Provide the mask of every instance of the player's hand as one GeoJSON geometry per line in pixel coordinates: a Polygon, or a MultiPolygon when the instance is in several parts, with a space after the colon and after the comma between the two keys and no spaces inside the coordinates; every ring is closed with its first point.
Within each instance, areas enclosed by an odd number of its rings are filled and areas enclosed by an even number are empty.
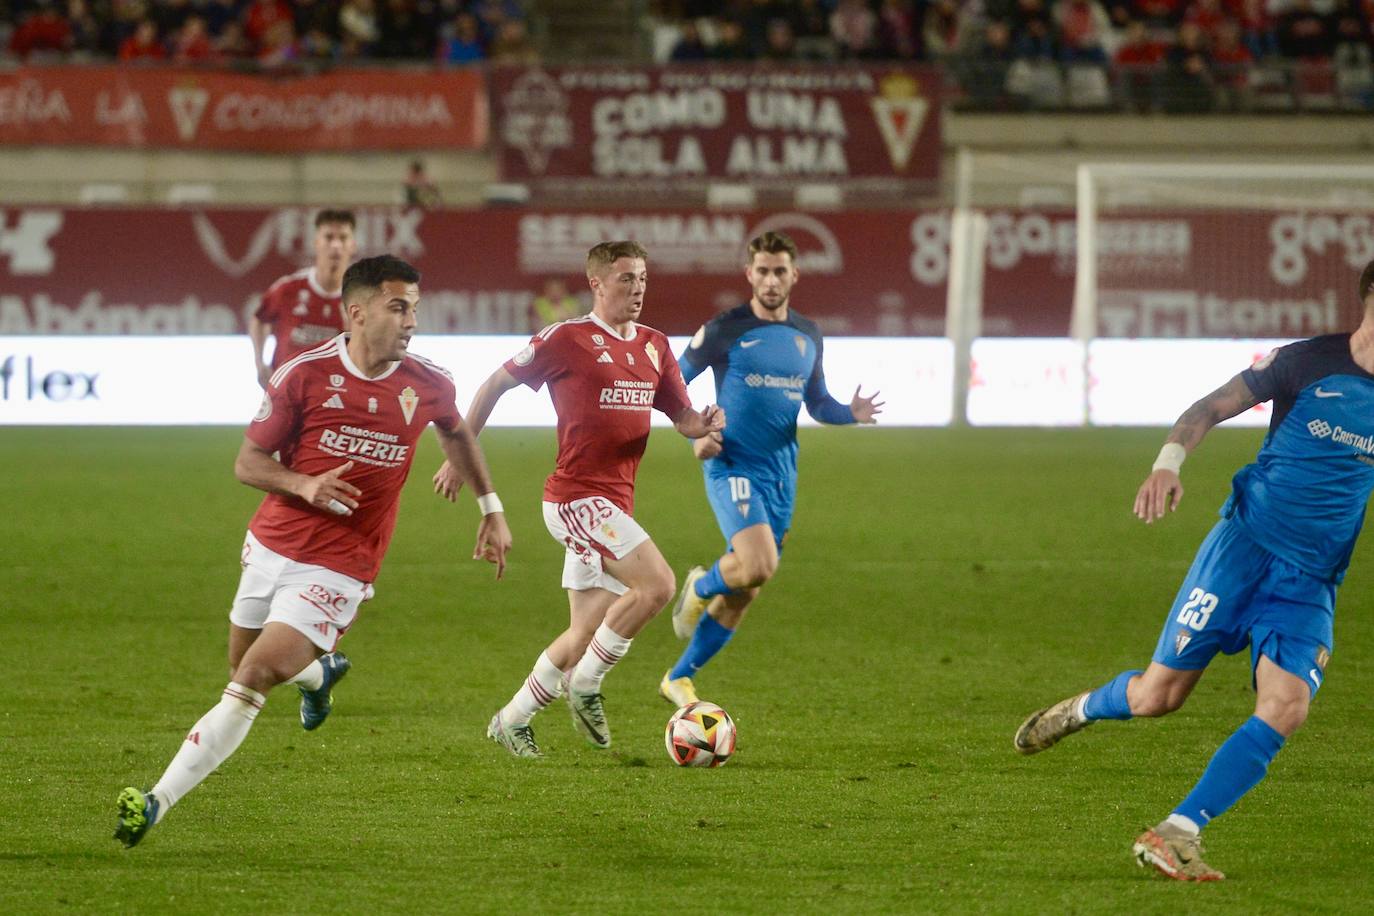
{"type": "Polygon", "coordinates": [[[473,558],[485,560],[498,566],[496,578],[500,580],[503,576],[506,565],[506,555],[512,545],[512,537],[503,512],[495,512],[484,516],[479,527],[473,558]]]}
{"type": "Polygon", "coordinates": [[[433,477],[434,492],[451,502],[455,502],[463,484],[461,476],[455,471],[450,462],[445,460],[433,477]]]}
{"type": "Polygon", "coordinates": [[[353,510],[358,507],[357,497],[361,495],[361,490],[340,477],[354,466],[352,461],[348,461],[339,466],[316,476],[307,477],[297,495],[312,506],[340,515],[351,515],[353,510]]]}
{"type": "Polygon", "coordinates": [[[876,416],[881,412],[885,402],[877,401],[880,392],[876,391],[866,399],[860,394],[861,386],[858,386],[849,406],[857,423],[864,424],[876,424],[876,416]]]}
{"type": "Polygon", "coordinates": [[[271,367],[265,364],[259,363],[257,367],[258,384],[265,390],[268,388],[269,383],[272,373],[271,367]]]}
{"type": "Polygon", "coordinates": [[[723,451],[723,439],[720,432],[712,432],[704,436],[691,441],[696,459],[704,460],[716,457],[723,451]]]}
{"type": "Polygon", "coordinates": [[[1184,490],[1179,476],[1176,472],[1166,469],[1160,469],[1152,472],[1140,486],[1134,502],[1134,515],[1149,524],[1163,517],[1167,511],[1175,511],[1179,506],[1184,490]]]}

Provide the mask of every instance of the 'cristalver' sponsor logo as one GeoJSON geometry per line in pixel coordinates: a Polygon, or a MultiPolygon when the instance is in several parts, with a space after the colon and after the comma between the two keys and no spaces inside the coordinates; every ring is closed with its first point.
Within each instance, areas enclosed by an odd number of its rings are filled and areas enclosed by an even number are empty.
{"type": "Polygon", "coordinates": [[[751,373],[744,378],[746,384],[751,387],[780,388],[794,390],[801,390],[805,385],[805,381],[800,375],[784,376],[777,376],[766,374],[751,373]]]}
{"type": "Polygon", "coordinates": [[[346,457],[376,466],[395,467],[403,463],[408,457],[410,446],[399,442],[397,436],[357,427],[344,425],[340,430],[328,429],[322,431],[318,446],[321,451],[337,457],[346,457]]]}
{"type": "Polygon", "coordinates": [[[1346,429],[1338,425],[1333,426],[1325,420],[1319,418],[1308,421],[1307,428],[1314,437],[1321,439],[1328,438],[1334,443],[1353,447],[1368,454],[1374,454],[1374,435],[1360,434],[1346,429]]]}

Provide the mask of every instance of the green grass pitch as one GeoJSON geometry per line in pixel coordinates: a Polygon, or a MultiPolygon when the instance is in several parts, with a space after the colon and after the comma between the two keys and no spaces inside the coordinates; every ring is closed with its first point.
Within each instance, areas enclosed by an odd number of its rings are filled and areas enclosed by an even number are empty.
{"type": "MultiPolygon", "coordinates": [[[[1184,710],[1164,721],[1101,724],[1034,759],[1015,755],[1010,735],[1028,711],[1147,662],[1167,607],[1238,466],[1253,457],[1260,431],[1215,431],[1187,465],[1182,511],[1151,528],[1130,516],[1130,501],[1162,438],[1162,430],[804,430],[799,508],[782,567],[733,643],[697,680],[702,695],[728,708],[739,724],[739,754],[720,771],[678,770],[663,751],[662,729],[670,713],[655,684],[680,650],[665,616],[652,622],[606,684],[615,749],[600,753],[580,744],[561,702],[534,720],[546,760],[517,762],[484,738],[484,727],[566,619],[559,550],[543,530],[538,498],[555,449],[551,431],[491,430],[482,438],[517,541],[504,583],[470,556],[477,515],[470,497],[451,507],[428,492],[438,448],[426,437],[377,591],[343,645],[356,664],[324,729],[303,733],[290,689],[274,694],[243,747],[131,852],[112,841],[114,796],[124,784],[150,785],[225,682],[224,639],[243,528],[258,499],[231,476],[240,431],[228,429],[0,430],[0,499],[6,527],[0,557],[0,912],[454,912],[459,913],[1374,912],[1374,794],[1374,551],[1366,537],[1341,594],[1334,659],[1309,721],[1275,761],[1268,779],[1208,831],[1209,861],[1229,874],[1221,885],[1178,885],[1135,868],[1129,843],[1187,792],[1216,747],[1252,710],[1246,655],[1218,660],[1184,710]]],[[[670,432],[655,432],[639,476],[639,516],[678,573],[721,549],[691,452],[670,432]]]]}

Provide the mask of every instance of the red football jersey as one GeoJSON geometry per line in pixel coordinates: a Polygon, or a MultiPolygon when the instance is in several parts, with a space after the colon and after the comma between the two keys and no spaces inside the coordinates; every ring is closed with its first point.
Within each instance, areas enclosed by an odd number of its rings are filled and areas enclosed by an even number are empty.
{"type": "Polygon", "coordinates": [[[629,514],[633,512],[635,474],[649,437],[651,408],[673,417],[691,404],[683,377],[664,334],[644,325],[633,325],[629,338],[623,338],[593,314],[551,325],[532,338],[530,344],[504,365],[507,372],[536,391],[547,382],[557,417],[558,454],[555,472],[545,481],[544,500],[559,503],[596,495],[605,496],[629,514]]]}
{"type": "Polygon", "coordinates": [[[329,342],[299,355],[272,375],[260,410],[245,435],[268,452],[279,450],[281,463],[293,470],[313,477],[352,459],[354,467],[341,478],[361,489],[358,508],[348,517],[313,507],[296,497],[268,493],[250,523],[249,529],[267,547],[298,562],[321,566],[369,583],[376,577],[394,528],[400,493],[412,463],[416,442],[429,423],[450,430],[460,422],[453,381],[446,371],[421,357],[409,355],[378,378],[368,378],[351,362],[343,334],[329,342]]]}
{"type": "Polygon", "coordinates": [[[255,317],[272,326],[272,334],[276,342],[271,364],[274,371],[296,355],[334,337],[347,329],[341,305],[341,294],[328,295],[319,287],[313,267],[281,277],[268,289],[255,312],[255,317]]]}

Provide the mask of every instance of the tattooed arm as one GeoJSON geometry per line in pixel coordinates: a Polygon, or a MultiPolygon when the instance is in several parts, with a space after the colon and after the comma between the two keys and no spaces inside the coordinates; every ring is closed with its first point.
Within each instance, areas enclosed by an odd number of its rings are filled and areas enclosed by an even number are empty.
{"type": "Polygon", "coordinates": [[[1178,419],[1168,434],[1165,445],[1150,474],[1138,489],[1134,505],[1134,514],[1148,524],[1162,517],[1168,511],[1176,510],[1181,501],[1183,490],[1178,471],[1186,454],[1194,449],[1212,427],[1253,407],[1259,400],[1239,373],[1224,385],[1194,403],[1178,419]]]}

